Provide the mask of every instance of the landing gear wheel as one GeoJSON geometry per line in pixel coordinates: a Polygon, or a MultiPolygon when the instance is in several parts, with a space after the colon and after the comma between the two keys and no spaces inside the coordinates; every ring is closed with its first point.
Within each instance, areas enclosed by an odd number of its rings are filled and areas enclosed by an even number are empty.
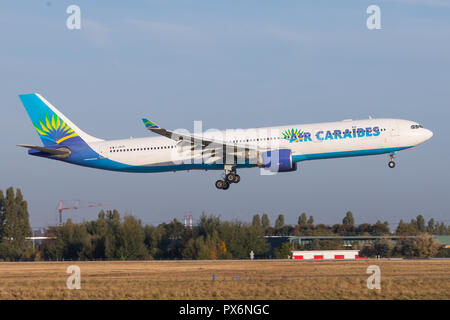
{"type": "Polygon", "coordinates": [[[394,168],[396,164],[395,163],[394,161],[389,161],[388,165],[390,168],[394,168]]]}
{"type": "Polygon", "coordinates": [[[232,183],[234,182],[236,178],[236,174],[235,174],[232,172],[231,172],[227,174],[225,178],[225,179],[228,183],[232,183]]]}
{"type": "Polygon", "coordinates": [[[215,184],[216,188],[219,189],[223,189],[224,183],[226,183],[222,180],[217,180],[215,184]]]}
{"type": "Polygon", "coordinates": [[[240,176],[236,174],[234,178],[233,184],[234,183],[239,183],[240,181],[240,176]]]}
{"type": "Polygon", "coordinates": [[[216,188],[224,190],[227,190],[228,189],[230,185],[227,181],[221,180],[217,180],[215,184],[216,188]]]}

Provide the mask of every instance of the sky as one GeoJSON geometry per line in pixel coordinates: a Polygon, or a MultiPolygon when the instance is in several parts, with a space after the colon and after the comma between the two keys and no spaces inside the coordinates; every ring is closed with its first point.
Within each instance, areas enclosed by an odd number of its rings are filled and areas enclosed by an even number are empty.
{"type": "MultiPolygon", "coordinates": [[[[284,214],[286,223],[294,224],[302,212],[313,215],[316,223],[339,224],[346,212],[352,210],[356,223],[386,221],[394,228],[400,219],[409,220],[418,215],[449,223],[450,137],[450,1],[439,0],[269,1],[254,0],[238,1],[181,0],[165,1],[88,1],[17,0],[2,2],[0,13],[0,90],[2,115],[0,119],[0,189],[19,187],[28,203],[32,227],[53,226],[57,221],[56,207],[60,199],[69,205],[80,199],[80,206],[92,203],[110,203],[105,209],[116,208],[123,214],[132,214],[148,224],[182,220],[185,212],[192,212],[195,223],[203,211],[230,220],[251,221],[253,214],[267,213],[273,224],[278,214],[284,214]],[[185,128],[193,132],[194,121],[202,120],[204,129],[246,128],[369,118],[397,118],[417,121],[434,132],[433,138],[424,144],[398,153],[396,169],[387,168],[388,155],[300,162],[296,172],[262,176],[257,168],[240,170],[241,182],[226,191],[218,190],[213,186],[222,171],[139,174],[102,171],[29,156],[16,144],[41,144],[17,94],[39,92],[80,128],[91,135],[105,139],[153,136],[142,125],[140,118],[146,117],[169,129],[185,128]],[[69,30],[66,26],[67,6],[77,4],[81,11],[81,30],[69,30]],[[381,10],[381,30],[369,30],[366,25],[368,5],[377,4],[381,10]]],[[[63,213],[76,221],[95,219],[99,209],[81,209],[63,213]]]]}

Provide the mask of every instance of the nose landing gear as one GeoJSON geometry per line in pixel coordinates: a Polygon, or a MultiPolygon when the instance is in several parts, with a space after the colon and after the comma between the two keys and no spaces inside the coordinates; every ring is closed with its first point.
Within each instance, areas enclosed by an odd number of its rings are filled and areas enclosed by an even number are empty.
{"type": "Polygon", "coordinates": [[[394,161],[393,160],[395,157],[395,152],[391,152],[393,153],[390,153],[390,161],[388,163],[389,168],[394,168],[396,165],[394,161]]]}

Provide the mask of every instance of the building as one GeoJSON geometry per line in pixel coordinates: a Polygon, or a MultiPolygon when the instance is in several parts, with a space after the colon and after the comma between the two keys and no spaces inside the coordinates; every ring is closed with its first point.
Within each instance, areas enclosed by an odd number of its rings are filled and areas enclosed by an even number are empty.
{"type": "MultiPolygon", "coordinates": [[[[394,242],[401,238],[405,238],[405,236],[392,236],[394,235],[386,236],[373,236],[369,235],[367,236],[295,236],[283,237],[285,238],[283,242],[288,241],[297,243],[302,246],[312,244],[314,240],[322,241],[326,240],[331,241],[342,241],[343,246],[347,248],[352,248],[356,245],[361,248],[363,245],[372,243],[378,240],[384,239],[388,239],[394,242]]],[[[414,236],[406,236],[406,238],[414,238],[414,236]]]]}
{"type": "MultiPolygon", "coordinates": [[[[350,249],[353,248],[361,248],[364,244],[369,244],[381,239],[386,239],[390,240],[395,243],[399,239],[410,238],[414,238],[417,236],[402,236],[394,235],[374,236],[368,235],[370,236],[306,236],[302,235],[300,236],[266,236],[266,238],[273,248],[280,247],[282,243],[291,242],[292,244],[297,243],[302,246],[306,245],[311,244],[315,241],[322,241],[326,240],[331,241],[342,241],[343,246],[350,249]]],[[[434,236],[435,240],[441,243],[445,248],[450,248],[450,236],[438,236],[434,236]]]]}
{"type": "Polygon", "coordinates": [[[292,259],[297,260],[345,260],[366,259],[359,256],[359,250],[312,250],[310,251],[292,251],[291,254],[292,259]]]}

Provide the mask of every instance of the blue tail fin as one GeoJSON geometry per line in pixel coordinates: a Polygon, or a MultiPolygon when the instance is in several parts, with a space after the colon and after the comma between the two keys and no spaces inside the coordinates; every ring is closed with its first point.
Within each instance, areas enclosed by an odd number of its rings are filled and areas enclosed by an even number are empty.
{"type": "Polygon", "coordinates": [[[19,95],[20,99],[28,114],[44,145],[44,146],[67,145],[78,143],[82,140],[86,143],[99,141],[103,140],[91,136],[82,131],[76,126],[38,93],[30,94],[19,95]]]}

